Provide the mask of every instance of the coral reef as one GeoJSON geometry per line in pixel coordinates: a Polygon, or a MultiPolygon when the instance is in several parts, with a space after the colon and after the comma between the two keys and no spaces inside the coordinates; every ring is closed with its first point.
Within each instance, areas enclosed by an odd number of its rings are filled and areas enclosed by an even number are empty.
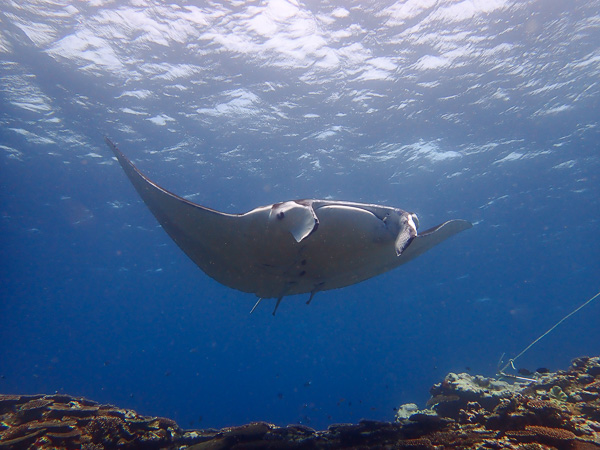
{"type": "Polygon", "coordinates": [[[144,449],[183,449],[270,448],[287,449],[336,448],[453,449],[564,449],[585,450],[600,449],[600,357],[584,357],[574,360],[568,371],[538,374],[534,381],[514,383],[465,374],[448,374],[442,382],[433,386],[428,410],[420,410],[413,403],[399,407],[395,422],[362,421],[357,424],[336,424],[321,432],[301,425],[282,427],[260,422],[217,430],[183,430],[171,419],[141,416],[133,411],[65,395],[0,395],[0,449],[144,449]]]}

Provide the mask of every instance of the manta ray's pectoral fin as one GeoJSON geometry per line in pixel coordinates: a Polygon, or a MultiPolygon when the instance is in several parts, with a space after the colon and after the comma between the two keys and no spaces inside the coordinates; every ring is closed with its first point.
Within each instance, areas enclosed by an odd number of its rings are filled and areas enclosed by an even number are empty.
{"type": "Polygon", "coordinates": [[[412,240],[410,244],[404,251],[407,261],[416,257],[452,236],[473,226],[469,221],[458,219],[448,221],[422,232],[412,240]]]}
{"type": "Polygon", "coordinates": [[[260,297],[252,308],[250,312],[250,314],[252,314],[262,300],[262,297],[260,297]]]}

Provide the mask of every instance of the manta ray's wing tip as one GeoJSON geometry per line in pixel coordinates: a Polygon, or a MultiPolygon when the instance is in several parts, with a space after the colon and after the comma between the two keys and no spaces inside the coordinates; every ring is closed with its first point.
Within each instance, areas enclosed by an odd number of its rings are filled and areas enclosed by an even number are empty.
{"type": "Polygon", "coordinates": [[[459,221],[462,227],[463,227],[461,231],[462,231],[469,229],[474,227],[473,223],[467,220],[461,219],[456,219],[456,221],[459,221]]]}
{"type": "Polygon", "coordinates": [[[420,236],[431,234],[440,230],[443,229],[444,233],[448,233],[455,234],[473,227],[473,224],[469,221],[461,219],[451,219],[439,225],[427,230],[420,234],[420,236]]]}
{"type": "Polygon", "coordinates": [[[106,143],[113,153],[115,157],[119,158],[120,155],[124,156],[122,153],[112,141],[105,135],[104,138],[105,143],[106,143]]]}

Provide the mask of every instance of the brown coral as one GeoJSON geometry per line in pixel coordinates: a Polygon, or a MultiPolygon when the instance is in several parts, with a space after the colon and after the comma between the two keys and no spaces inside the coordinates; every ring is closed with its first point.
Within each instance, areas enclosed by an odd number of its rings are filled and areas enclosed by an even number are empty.
{"type": "Polygon", "coordinates": [[[429,450],[435,448],[430,440],[426,438],[418,438],[416,439],[410,439],[404,440],[398,443],[398,448],[406,448],[414,450],[429,450]]]}
{"type": "Polygon", "coordinates": [[[19,407],[19,415],[20,419],[24,422],[40,418],[44,411],[47,406],[53,402],[51,400],[39,399],[35,399],[27,402],[19,407]]]}
{"type": "Polygon", "coordinates": [[[85,430],[92,438],[93,442],[100,443],[111,446],[115,445],[122,439],[127,440],[133,437],[129,431],[124,426],[123,422],[119,418],[111,417],[95,417],[85,426],[85,430]]]}
{"type": "Polygon", "coordinates": [[[43,399],[35,399],[37,400],[33,400],[29,401],[20,407],[21,411],[40,409],[45,407],[51,404],[52,402],[51,400],[43,399]]]}
{"type": "Polygon", "coordinates": [[[24,436],[30,433],[28,424],[24,424],[12,427],[4,431],[0,435],[0,440],[4,441],[5,440],[12,440],[16,438],[24,436]]]}
{"type": "Polygon", "coordinates": [[[539,441],[543,443],[547,443],[553,445],[559,444],[563,444],[566,442],[573,441],[576,437],[572,432],[564,429],[539,426],[529,425],[525,427],[525,431],[531,432],[535,434],[539,441]]]}
{"type": "Polygon", "coordinates": [[[443,382],[433,386],[431,404],[436,404],[435,410],[420,411],[399,422],[362,421],[357,424],[333,425],[323,432],[297,425],[284,427],[262,422],[215,430],[183,430],[171,419],[140,416],[133,411],[69,396],[65,394],[25,396],[0,395],[0,408],[3,412],[0,424],[0,448],[69,449],[100,450],[106,448],[130,448],[143,449],[200,447],[205,448],[247,447],[258,448],[304,449],[369,447],[423,449],[517,448],[521,450],[561,449],[600,450],[600,357],[576,359],[569,371],[545,374],[527,387],[502,383],[490,378],[474,377],[467,374],[450,374],[443,382]],[[559,386],[568,396],[568,402],[551,401],[546,393],[553,386],[559,386]]]}
{"type": "Polygon", "coordinates": [[[97,415],[99,408],[96,406],[83,406],[77,405],[77,407],[67,404],[56,404],[56,403],[49,406],[49,416],[53,418],[74,417],[91,417],[97,415]]]}

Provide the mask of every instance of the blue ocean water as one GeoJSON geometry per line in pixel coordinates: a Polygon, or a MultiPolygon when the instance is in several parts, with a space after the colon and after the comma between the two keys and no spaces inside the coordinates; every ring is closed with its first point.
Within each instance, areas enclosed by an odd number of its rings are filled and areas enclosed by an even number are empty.
{"type": "MultiPolygon", "coordinates": [[[[21,0],[0,5],[0,162],[1,166],[0,393],[67,393],[175,419],[183,427],[223,427],[260,419],[278,424],[301,423],[317,428],[362,419],[393,420],[395,406],[412,401],[424,407],[430,387],[451,370],[495,375],[501,354],[511,357],[599,290],[600,150],[600,25],[600,2],[456,1],[295,2],[290,0],[211,2],[21,0]],[[102,141],[108,135],[154,182],[201,205],[233,213],[294,198],[324,198],[382,204],[417,212],[423,230],[454,217],[470,220],[475,226],[394,271],[347,288],[319,293],[308,307],[305,296],[286,297],[273,318],[274,300],[266,300],[250,315],[256,297],[224,287],[203,274],[159,227],[102,141]]],[[[557,328],[518,360],[518,367],[564,369],[572,358],[600,351],[600,304],[595,301],[557,328]]]]}

